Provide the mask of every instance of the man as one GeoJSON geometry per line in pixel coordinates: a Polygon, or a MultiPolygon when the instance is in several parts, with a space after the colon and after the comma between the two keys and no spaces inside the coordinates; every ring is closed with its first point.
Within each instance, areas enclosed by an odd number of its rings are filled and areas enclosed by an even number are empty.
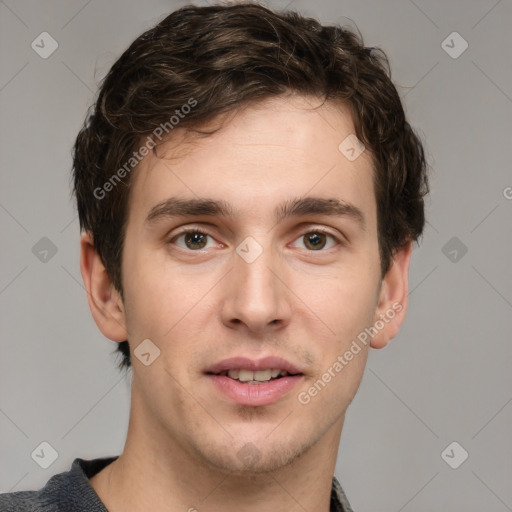
{"type": "Polygon", "coordinates": [[[227,6],[183,7],[138,38],[113,66],[103,82],[96,105],[77,138],[74,155],[74,181],[81,227],[81,270],[91,311],[102,334],[119,344],[123,369],[133,368],[129,430],[122,455],[88,461],[76,458],[70,471],[54,476],[42,490],[1,495],[2,510],[76,510],[123,512],[271,510],[352,511],[334,472],[345,414],[362,378],[369,347],[382,348],[397,334],[407,309],[408,272],[413,242],[421,235],[424,223],[423,198],[428,189],[423,147],[406,120],[383,53],[363,46],[362,39],[346,29],[327,27],[294,13],[276,13],[253,3],[227,6]]]}

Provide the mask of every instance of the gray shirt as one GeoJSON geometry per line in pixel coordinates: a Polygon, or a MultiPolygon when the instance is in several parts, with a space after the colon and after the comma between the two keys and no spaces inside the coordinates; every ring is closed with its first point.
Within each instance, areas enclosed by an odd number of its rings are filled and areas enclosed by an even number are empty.
{"type": "MultiPolygon", "coordinates": [[[[108,512],[106,508],[90,484],[89,479],[117,458],[118,456],[88,460],[78,458],[74,460],[69,471],[57,474],[51,477],[42,489],[35,491],[22,491],[0,494],[0,512],[108,512]]],[[[330,512],[353,512],[342,488],[337,479],[333,477],[330,512]]]]}

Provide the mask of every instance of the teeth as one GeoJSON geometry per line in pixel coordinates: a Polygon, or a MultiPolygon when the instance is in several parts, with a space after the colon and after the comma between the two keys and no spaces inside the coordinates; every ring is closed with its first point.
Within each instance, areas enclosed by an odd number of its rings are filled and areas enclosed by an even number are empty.
{"type": "Polygon", "coordinates": [[[238,379],[239,377],[239,370],[229,370],[227,374],[230,378],[234,379],[238,379]]]}
{"type": "MultiPolygon", "coordinates": [[[[285,376],[289,374],[286,370],[274,369],[269,369],[257,371],[254,372],[250,370],[240,369],[242,370],[229,370],[227,374],[230,378],[244,382],[253,382],[251,381],[264,382],[268,381],[272,378],[276,378],[280,375],[285,376]]],[[[226,374],[223,371],[222,374],[226,374]]]]}

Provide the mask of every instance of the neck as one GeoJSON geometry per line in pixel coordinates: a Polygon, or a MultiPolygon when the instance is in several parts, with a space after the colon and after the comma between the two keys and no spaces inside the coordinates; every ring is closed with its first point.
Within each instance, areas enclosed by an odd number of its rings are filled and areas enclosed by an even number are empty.
{"type": "Polygon", "coordinates": [[[109,512],[132,512],[150,509],[154,512],[195,511],[208,510],[212,512],[239,512],[242,504],[244,512],[259,512],[263,510],[288,510],[293,509],[320,512],[329,512],[332,483],[344,417],[336,421],[317,442],[297,452],[297,456],[283,466],[277,464],[275,469],[263,472],[238,471],[230,472],[216,465],[196,451],[173,438],[158,425],[144,422],[149,415],[140,413],[139,404],[132,393],[132,403],[128,433],[123,453],[112,463],[89,481],[109,512]]]}

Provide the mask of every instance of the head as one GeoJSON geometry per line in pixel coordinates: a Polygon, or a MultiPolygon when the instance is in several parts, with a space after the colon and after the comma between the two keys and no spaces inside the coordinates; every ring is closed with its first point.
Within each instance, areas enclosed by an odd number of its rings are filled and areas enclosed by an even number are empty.
{"type": "MultiPolygon", "coordinates": [[[[74,184],[82,236],[82,270],[94,318],[104,335],[118,343],[124,369],[136,364],[135,379],[160,425],[186,440],[186,436],[149,395],[150,389],[168,393],[176,412],[188,403],[176,382],[186,383],[203,399],[216,400],[203,371],[219,359],[236,354],[289,354],[304,373],[304,393],[366,329],[374,329],[349,364],[330,379],[334,382],[307,405],[296,400],[297,414],[312,417],[328,405],[331,411],[320,428],[306,422],[303,446],[318,438],[343,414],[358,388],[369,346],[382,347],[397,333],[407,306],[407,275],[412,243],[420,237],[424,224],[424,196],[428,190],[423,145],[406,120],[383,50],[364,46],[361,36],[340,26],[326,26],[293,12],[277,13],[252,3],[228,6],[183,7],[137,38],[112,67],[101,85],[98,98],[77,138],[74,150],[74,184]],[[161,353],[148,368],[132,355],[143,339],[150,339],[161,353]],[[365,149],[352,161],[343,140],[353,145],[356,136],[365,149]],[[248,250],[259,254],[250,264],[237,249],[250,236],[248,250]],[[183,225],[196,228],[195,234],[178,233],[183,225]],[[334,201],[339,201],[338,216],[332,216],[334,201]]],[[[210,444],[197,449],[216,457],[210,444]]],[[[254,409],[236,409],[247,419],[254,409]]]]}

